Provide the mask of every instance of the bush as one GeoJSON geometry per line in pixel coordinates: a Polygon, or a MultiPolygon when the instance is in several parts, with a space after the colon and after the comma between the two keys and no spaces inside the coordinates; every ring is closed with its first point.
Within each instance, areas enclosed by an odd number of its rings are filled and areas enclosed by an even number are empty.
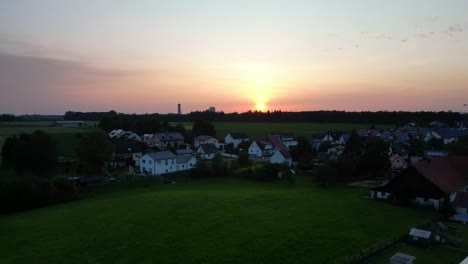
{"type": "Polygon", "coordinates": [[[52,182],[54,189],[54,201],[56,202],[73,200],[77,198],[77,193],[76,184],[74,181],[70,180],[63,176],[59,176],[54,178],[52,182]]]}

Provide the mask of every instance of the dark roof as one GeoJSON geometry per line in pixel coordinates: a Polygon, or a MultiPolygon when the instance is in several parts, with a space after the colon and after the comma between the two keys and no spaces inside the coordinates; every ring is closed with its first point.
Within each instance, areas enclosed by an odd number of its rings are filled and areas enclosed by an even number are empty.
{"type": "Polygon", "coordinates": [[[244,133],[240,132],[232,132],[227,135],[229,135],[234,139],[249,139],[248,135],[244,133]]]}
{"type": "Polygon", "coordinates": [[[254,141],[262,151],[266,150],[267,145],[272,147],[271,149],[273,149],[273,144],[271,142],[263,140],[256,140],[254,141]]]}
{"type": "Polygon", "coordinates": [[[294,133],[288,132],[273,132],[275,133],[271,133],[270,135],[279,136],[281,140],[294,140],[295,138],[295,137],[294,133]]]}
{"type": "Polygon", "coordinates": [[[218,150],[218,149],[214,143],[210,143],[206,144],[201,144],[199,147],[200,149],[201,147],[205,155],[206,154],[213,154],[219,151],[218,150]]]}
{"type": "Polygon", "coordinates": [[[208,140],[212,138],[216,139],[215,137],[208,135],[200,135],[196,137],[195,136],[194,141],[204,141],[208,140]]]}
{"type": "Polygon", "coordinates": [[[440,128],[434,131],[443,138],[458,138],[464,136],[468,136],[468,130],[457,129],[451,128],[440,128]]]}
{"type": "Polygon", "coordinates": [[[154,160],[159,160],[175,158],[176,156],[176,155],[169,151],[161,151],[159,152],[152,152],[145,155],[151,156],[150,157],[154,160]]]}
{"type": "Polygon", "coordinates": [[[142,149],[140,145],[135,143],[136,142],[120,142],[122,143],[117,143],[113,145],[115,155],[116,154],[121,154],[134,153],[138,153],[142,152],[142,149]]]}
{"type": "Polygon", "coordinates": [[[184,154],[192,154],[193,152],[193,150],[191,149],[177,149],[176,152],[177,155],[184,154]]]}
{"type": "Polygon", "coordinates": [[[190,155],[177,155],[176,160],[176,162],[177,164],[186,163],[191,160],[194,156],[190,155]]]}
{"type": "Polygon", "coordinates": [[[290,159],[292,158],[288,151],[285,149],[280,149],[279,151],[285,159],[290,159]]]}
{"type": "Polygon", "coordinates": [[[457,190],[464,186],[467,182],[468,178],[468,156],[447,156],[434,158],[426,161],[425,160],[415,163],[414,166],[424,177],[436,186],[446,193],[449,193],[457,190]]]}
{"type": "Polygon", "coordinates": [[[154,137],[157,138],[162,141],[183,141],[184,139],[183,135],[181,133],[177,132],[169,132],[167,133],[156,133],[155,132],[154,137]]]}
{"type": "Polygon", "coordinates": [[[269,135],[268,137],[268,141],[270,141],[273,145],[274,146],[280,149],[284,149],[287,150],[288,148],[282,141],[280,137],[280,135],[269,135]]]}

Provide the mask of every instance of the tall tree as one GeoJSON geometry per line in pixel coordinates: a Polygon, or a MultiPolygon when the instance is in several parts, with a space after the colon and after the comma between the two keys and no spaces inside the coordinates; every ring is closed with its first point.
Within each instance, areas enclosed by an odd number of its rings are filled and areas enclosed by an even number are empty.
{"type": "Polygon", "coordinates": [[[17,174],[21,176],[27,173],[42,177],[48,177],[55,167],[57,158],[56,145],[50,136],[39,130],[31,134],[26,134],[24,133],[18,136],[14,136],[7,139],[2,149],[2,166],[14,169],[17,174]]]}
{"type": "Polygon", "coordinates": [[[112,153],[112,145],[108,140],[105,134],[101,133],[88,133],[83,135],[83,137],[79,145],[78,154],[79,159],[82,166],[85,174],[90,175],[95,175],[100,174],[102,169],[104,166],[106,161],[110,160],[112,153]]]}
{"type": "Polygon", "coordinates": [[[211,123],[207,121],[202,119],[199,119],[195,121],[195,122],[192,129],[192,133],[193,137],[199,136],[202,135],[207,135],[214,136],[216,135],[216,131],[214,125],[211,123]]]}

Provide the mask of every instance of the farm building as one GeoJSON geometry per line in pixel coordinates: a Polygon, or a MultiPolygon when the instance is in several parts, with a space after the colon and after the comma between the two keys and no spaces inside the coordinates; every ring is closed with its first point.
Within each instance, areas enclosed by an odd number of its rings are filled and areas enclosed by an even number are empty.
{"type": "Polygon", "coordinates": [[[55,121],[54,124],[55,126],[66,127],[80,127],[87,126],[87,123],[84,121],[55,121]]]}
{"type": "Polygon", "coordinates": [[[416,257],[398,252],[390,258],[390,264],[413,264],[413,261],[416,260],[416,257]]]}
{"type": "Polygon", "coordinates": [[[247,134],[238,132],[234,132],[227,134],[225,138],[225,143],[229,144],[232,143],[234,148],[238,148],[238,147],[240,143],[249,141],[249,138],[247,134]]]}
{"type": "Polygon", "coordinates": [[[433,207],[438,209],[442,203],[445,197],[449,197],[450,201],[453,202],[458,191],[467,191],[468,183],[468,157],[458,156],[448,156],[444,157],[440,157],[429,160],[424,160],[417,162],[389,182],[383,185],[371,188],[371,198],[380,199],[387,199],[391,196],[411,200],[420,205],[433,207]]]}

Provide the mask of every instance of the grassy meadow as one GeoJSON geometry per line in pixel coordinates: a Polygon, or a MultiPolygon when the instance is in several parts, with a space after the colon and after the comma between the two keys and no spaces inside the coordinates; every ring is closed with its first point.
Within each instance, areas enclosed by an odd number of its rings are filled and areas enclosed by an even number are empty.
{"type": "Polygon", "coordinates": [[[2,147],[4,142],[9,136],[16,135],[23,133],[33,133],[34,131],[41,130],[51,135],[51,136],[57,143],[57,150],[59,157],[66,158],[74,158],[76,155],[75,151],[79,142],[79,134],[98,130],[100,129],[94,126],[96,122],[89,122],[88,127],[78,128],[52,126],[54,122],[43,121],[45,122],[0,122],[0,150],[2,147]]]}
{"type": "Polygon", "coordinates": [[[345,258],[363,249],[401,235],[411,227],[424,223],[435,216],[435,212],[414,208],[400,208],[367,199],[368,189],[347,186],[327,188],[320,188],[314,185],[309,177],[298,177],[295,184],[289,185],[284,182],[260,183],[230,178],[180,181],[176,184],[162,185],[149,185],[94,195],[89,198],[70,203],[0,217],[0,254],[3,264],[21,263],[180,263],[342,263],[345,258]]]}

